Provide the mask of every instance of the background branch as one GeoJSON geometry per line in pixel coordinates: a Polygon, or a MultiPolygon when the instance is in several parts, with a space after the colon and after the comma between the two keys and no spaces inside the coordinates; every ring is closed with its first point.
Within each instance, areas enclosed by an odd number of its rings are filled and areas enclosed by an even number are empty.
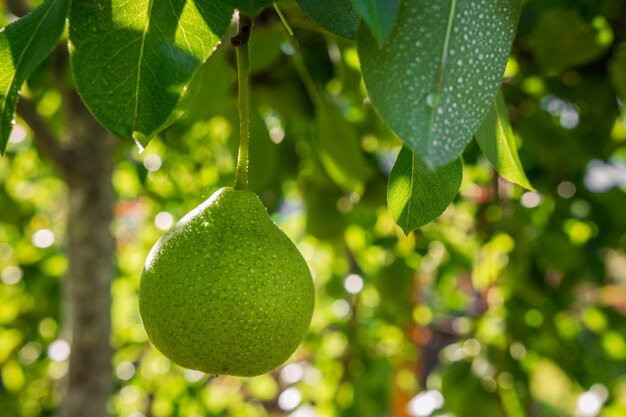
{"type": "Polygon", "coordinates": [[[7,8],[9,12],[15,16],[21,17],[29,13],[32,9],[22,0],[6,0],[7,8]]]}
{"type": "Polygon", "coordinates": [[[62,147],[58,139],[47,124],[36,111],[33,104],[26,99],[20,99],[17,108],[17,113],[29,126],[32,130],[34,139],[37,144],[38,150],[53,163],[60,173],[65,175],[72,159],[71,151],[62,147]]]}

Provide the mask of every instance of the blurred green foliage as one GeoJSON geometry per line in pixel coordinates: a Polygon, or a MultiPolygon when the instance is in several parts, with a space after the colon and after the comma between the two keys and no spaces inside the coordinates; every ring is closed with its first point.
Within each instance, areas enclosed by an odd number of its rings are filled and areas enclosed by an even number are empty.
{"type": "MultiPolygon", "coordinates": [[[[626,2],[620,0],[528,0],[525,6],[503,88],[524,167],[537,192],[527,192],[497,177],[475,144],[466,151],[463,183],[459,197],[439,219],[407,237],[394,224],[385,206],[386,180],[401,144],[381,122],[367,101],[354,44],[316,29],[291,1],[280,4],[295,30],[296,50],[271,9],[260,14],[252,39],[253,130],[250,183],[288,235],[295,241],[314,272],[318,300],[311,328],[298,352],[283,368],[256,378],[211,377],[175,366],[149,344],[138,314],[136,291],[146,253],[162,232],[217,189],[233,183],[237,130],[233,50],[221,47],[202,68],[194,98],[186,114],[140,154],[131,146],[122,146],[113,181],[118,196],[112,230],[117,239],[117,277],[112,288],[116,386],[109,408],[114,417],[220,416],[455,416],[459,417],[586,416],[620,417],[626,414],[626,2]],[[349,144],[327,143],[315,135],[347,131],[349,144]],[[324,98],[330,113],[321,112],[311,89],[324,98]]],[[[6,155],[0,162],[0,415],[5,416],[53,416],[61,398],[69,351],[62,322],[65,308],[62,286],[67,266],[63,251],[67,218],[64,186],[33,144],[32,133],[19,119],[6,155]]],[[[56,63],[50,58],[23,88],[55,130],[62,132],[67,120],[58,91],[48,72],[56,63]]]]}

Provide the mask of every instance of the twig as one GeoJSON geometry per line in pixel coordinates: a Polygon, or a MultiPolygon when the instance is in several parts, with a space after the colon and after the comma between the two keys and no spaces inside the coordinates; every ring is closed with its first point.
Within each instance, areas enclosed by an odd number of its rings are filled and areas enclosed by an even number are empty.
{"type": "Polygon", "coordinates": [[[6,2],[8,11],[15,16],[21,17],[27,14],[32,11],[30,7],[22,0],[7,0],[6,2]]]}
{"type": "Polygon", "coordinates": [[[32,103],[25,99],[20,99],[17,108],[17,113],[29,126],[33,132],[34,139],[40,152],[52,162],[61,173],[66,173],[70,164],[72,159],[71,155],[71,151],[63,148],[60,144],[58,139],[47,124],[36,111],[32,103]]]}
{"type": "Polygon", "coordinates": [[[249,40],[251,31],[252,21],[250,17],[244,14],[239,13],[239,20],[238,31],[236,35],[231,38],[231,45],[235,47],[247,44],[249,40]]]}

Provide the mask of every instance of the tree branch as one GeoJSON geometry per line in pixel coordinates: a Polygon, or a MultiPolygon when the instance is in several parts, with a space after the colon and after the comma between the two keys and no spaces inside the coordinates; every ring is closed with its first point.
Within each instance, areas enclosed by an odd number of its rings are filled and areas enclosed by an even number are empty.
{"type": "Polygon", "coordinates": [[[246,45],[249,41],[252,23],[252,19],[248,16],[239,12],[238,31],[236,35],[231,38],[231,45],[235,47],[246,45]]]}
{"type": "Polygon", "coordinates": [[[6,2],[8,11],[15,16],[21,17],[27,14],[31,11],[30,7],[22,0],[7,0],[6,2]]]}
{"type": "Polygon", "coordinates": [[[20,99],[17,108],[17,113],[29,126],[33,132],[34,139],[40,152],[52,162],[62,175],[66,173],[72,159],[71,152],[61,146],[58,139],[47,124],[36,111],[32,103],[25,99],[20,99]]]}

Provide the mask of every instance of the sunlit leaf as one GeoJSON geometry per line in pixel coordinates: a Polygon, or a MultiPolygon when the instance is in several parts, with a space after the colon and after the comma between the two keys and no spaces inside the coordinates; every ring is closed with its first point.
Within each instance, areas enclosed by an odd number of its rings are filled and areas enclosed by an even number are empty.
{"type": "Polygon", "coordinates": [[[388,203],[389,211],[393,219],[403,230],[406,234],[430,222],[442,214],[457,194],[462,180],[462,162],[458,159],[447,165],[432,171],[404,145],[389,178],[388,191],[388,203]]]}
{"type": "Polygon", "coordinates": [[[3,154],[13,127],[13,119],[21,86],[53,50],[63,32],[69,5],[69,0],[48,0],[32,12],[0,30],[0,154],[3,154]]]}
{"type": "Polygon", "coordinates": [[[133,139],[144,146],[161,130],[173,121],[171,116],[192,77],[197,69],[213,51],[231,20],[231,9],[218,0],[187,1],[177,0],[154,2],[147,0],[129,2],[118,0],[102,3],[96,3],[85,0],[74,0],[70,14],[71,60],[74,78],[80,95],[94,115],[105,127],[124,139],[133,139]]]}
{"type": "Polygon", "coordinates": [[[507,234],[502,233],[493,237],[490,241],[483,244],[477,252],[473,262],[472,277],[472,281],[474,288],[478,291],[484,290],[494,283],[499,278],[506,267],[508,263],[501,261],[507,258],[508,254],[515,248],[515,241],[507,234]]]}
{"type": "Polygon", "coordinates": [[[385,42],[389,35],[396,19],[400,3],[400,0],[352,0],[354,7],[360,14],[372,33],[381,45],[385,42]]]}
{"type": "Polygon", "coordinates": [[[360,20],[359,15],[353,7],[350,0],[297,0],[297,2],[304,12],[308,15],[321,26],[333,33],[348,39],[355,39],[360,20]]]}
{"type": "Polygon", "coordinates": [[[508,118],[506,106],[503,95],[499,92],[487,115],[476,132],[475,136],[480,147],[483,153],[504,179],[517,184],[529,190],[534,190],[528,179],[521,164],[518,154],[516,140],[508,118]]]}
{"type": "Polygon", "coordinates": [[[14,392],[18,392],[22,389],[24,385],[25,379],[24,373],[22,367],[15,361],[9,361],[4,364],[1,369],[0,373],[2,377],[4,387],[9,391],[14,392]]]}
{"type": "Polygon", "coordinates": [[[371,101],[385,121],[411,149],[431,167],[443,166],[457,158],[469,142],[490,106],[499,86],[507,61],[520,11],[520,0],[485,0],[479,1],[459,0],[447,1],[405,0],[401,3],[397,22],[385,46],[381,47],[364,24],[358,35],[358,47],[364,78],[371,101]]]}
{"type": "Polygon", "coordinates": [[[604,333],[601,341],[602,347],[605,352],[610,359],[618,361],[622,361],[626,360],[626,341],[621,333],[613,330],[604,333]]]}
{"type": "Polygon", "coordinates": [[[13,350],[20,344],[23,338],[23,334],[19,330],[13,329],[3,330],[5,329],[0,329],[0,363],[5,362],[13,350]]]}
{"type": "Polygon", "coordinates": [[[575,404],[575,400],[578,389],[564,370],[557,364],[547,359],[540,359],[534,365],[529,380],[529,388],[534,397],[554,408],[565,413],[572,409],[572,405],[575,404]],[[545,381],[550,381],[550,384],[546,384],[545,381]]]}

